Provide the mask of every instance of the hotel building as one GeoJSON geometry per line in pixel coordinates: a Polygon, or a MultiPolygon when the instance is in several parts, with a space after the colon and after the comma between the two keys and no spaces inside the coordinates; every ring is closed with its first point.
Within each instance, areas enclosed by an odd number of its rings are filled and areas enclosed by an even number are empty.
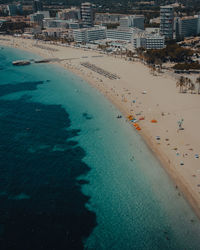
{"type": "Polygon", "coordinates": [[[73,30],[73,34],[74,38],[75,41],[80,43],[83,42],[88,42],[96,40],[101,40],[106,38],[106,28],[101,26],[95,26],[91,28],[89,28],[77,29],[73,30]]]}
{"type": "Polygon", "coordinates": [[[23,14],[23,9],[21,4],[20,3],[18,4],[11,4],[7,5],[7,9],[9,17],[10,16],[14,16],[23,14]]]}
{"type": "Polygon", "coordinates": [[[84,2],[86,3],[82,3],[81,6],[81,18],[83,22],[84,27],[92,27],[93,25],[93,18],[94,20],[93,13],[92,4],[88,2],[84,2]]]}
{"type": "Polygon", "coordinates": [[[172,6],[161,6],[160,9],[160,31],[161,35],[165,36],[166,39],[173,39],[173,27],[174,11],[172,6]]]}
{"type": "Polygon", "coordinates": [[[126,16],[121,14],[105,13],[95,13],[95,23],[105,24],[108,23],[119,23],[120,18],[124,17],[126,16]]]}
{"type": "Polygon", "coordinates": [[[123,29],[119,27],[116,29],[107,29],[106,34],[107,39],[121,41],[131,42],[131,39],[134,34],[142,32],[142,30],[135,28],[133,28],[123,29]]]}
{"type": "Polygon", "coordinates": [[[32,6],[33,10],[33,14],[34,13],[38,11],[43,11],[43,4],[41,0],[34,0],[32,6]]]}
{"type": "Polygon", "coordinates": [[[82,24],[77,21],[69,20],[63,20],[52,18],[44,18],[43,20],[43,24],[44,28],[61,28],[74,29],[78,29],[82,27],[82,24]]]}
{"type": "Polygon", "coordinates": [[[176,38],[182,38],[190,36],[195,36],[199,34],[200,32],[200,15],[196,16],[192,16],[182,17],[183,18],[177,17],[175,20],[175,30],[176,38]]]}
{"type": "Polygon", "coordinates": [[[139,29],[144,30],[144,16],[142,15],[130,15],[132,16],[121,17],[119,21],[120,23],[120,28],[122,29],[126,29],[132,27],[138,28],[139,29]]]}
{"type": "Polygon", "coordinates": [[[141,33],[140,33],[133,35],[132,40],[132,44],[135,49],[138,48],[142,47],[146,49],[160,49],[165,48],[165,37],[158,34],[159,33],[154,34],[150,34],[145,32],[141,33]]]}

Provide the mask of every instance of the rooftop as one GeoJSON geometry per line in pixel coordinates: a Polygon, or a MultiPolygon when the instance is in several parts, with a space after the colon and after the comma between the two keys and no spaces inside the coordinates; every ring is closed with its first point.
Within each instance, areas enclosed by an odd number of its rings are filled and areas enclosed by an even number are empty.
{"type": "Polygon", "coordinates": [[[180,19],[182,20],[189,20],[199,18],[196,16],[185,16],[180,19]]]}
{"type": "Polygon", "coordinates": [[[83,28],[74,30],[77,31],[82,31],[93,30],[106,29],[106,27],[102,26],[92,26],[94,27],[83,28]]]}
{"type": "Polygon", "coordinates": [[[166,6],[160,6],[160,8],[164,8],[162,9],[167,8],[173,9],[173,6],[169,5],[164,5],[166,6]]]}

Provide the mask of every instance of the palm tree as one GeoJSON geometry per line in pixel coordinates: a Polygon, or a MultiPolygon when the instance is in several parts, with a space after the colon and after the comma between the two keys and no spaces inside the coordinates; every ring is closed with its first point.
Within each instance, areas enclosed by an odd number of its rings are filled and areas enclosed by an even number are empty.
{"type": "Polygon", "coordinates": [[[156,69],[154,65],[149,65],[150,70],[151,74],[154,74],[152,75],[156,76],[156,69]]]}
{"type": "Polygon", "coordinates": [[[159,66],[158,72],[160,73],[162,69],[162,60],[158,58],[155,59],[155,64],[159,66]]]}
{"type": "Polygon", "coordinates": [[[192,84],[192,80],[190,78],[186,77],[185,80],[185,86],[184,84],[185,90],[184,89],[185,94],[187,91],[188,89],[189,91],[192,84]]]}
{"type": "Polygon", "coordinates": [[[185,81],[186,83],[185,77],[181,76],[179,80],[177,81],[176,86],[177,87],[181,88],[180,89],[179,92],[182,93],[183,92],[183,88],[185,85],[185,81]]]}
{"type": "Polygon", "coordinates": [[[200,78],[199,76],[196,80],[196,82],[198,85],[198,92],[196,93],[200,94],[200,78]]]}
{"type": "Polygon", "coordinates": [[[186,93],[187,92],[187,88],[189,83],[189,79],[190,78],[186,77],[185,76],[184,87],[183,93],[186,93]]]}
{"type": "Polygon", "coordinates": [[[188,81],[188,90],[191,90],[191,95],[192,93],[195,89],[195,85],[190,78],[188,81]]]}

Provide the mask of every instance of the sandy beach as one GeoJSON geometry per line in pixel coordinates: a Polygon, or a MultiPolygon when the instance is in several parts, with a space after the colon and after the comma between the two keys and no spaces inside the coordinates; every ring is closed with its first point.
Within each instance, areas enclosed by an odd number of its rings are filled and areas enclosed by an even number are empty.
{"type": "Polygon", "coordinates": [[[152,75],[148,67],[139,62],[127,61],[123,58],[105,55],[98,52],[76,48],[60,46],[29,39],[17,38],[6,36],[0,38],[0,45],[10,46],[28,51],[39,55],[44,58],[58,58],[63,60],[54,63],[58,64],[79,76],[103,93],[122,113],[125,117],[132,115],[139,120],[138,123],[142,131],[138,131],[144,139],[148,146],[161,162],[163,166],[174,181],[174,185],[180,190],[180,195],[184,195],[200,218],[200,158],[196,158],[195,154],[200,154],[200,133],[197,132],[200,125],[200,95],[187,93],[181,94],[176,86],[176,80],[172,75],[162,74],[152,75]],[[178,121],[184,118],[183,125],[184,130],[178,130],[178,121]],[[156,119],[157,123],[151,123],[152,119],[156,119]]]}

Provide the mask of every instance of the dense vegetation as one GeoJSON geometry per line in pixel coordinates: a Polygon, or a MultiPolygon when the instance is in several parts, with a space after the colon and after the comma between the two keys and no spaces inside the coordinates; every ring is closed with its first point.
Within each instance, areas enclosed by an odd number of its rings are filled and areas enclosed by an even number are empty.
{"type": "Polygon", "coordinates": [[[30,27],[29,26],[27,23],[23,22],[15,22],[10,21],[3,23],[1,27],[0,28],[1,33],[2,31],[6,31],[7,33],[11,33],[15,31],[16,33],[16,31],[20,31],[23,32],[26,27],[30,27]]]}
{"type": "Polygon", "coordinates": [[[180,63],[181,62],[191,62],[191,58],[193,54],[193,51],[190,49],[183,48],[179,45],[175,43],[173,43],[167,45],[166,48],[162,49],[148,50],[147,51],[140,49],[138,50],[138,54],[143,57],[145,61],[149,64],[156,64],[157,61],[160,61],[161,63],[169,61],[174,62],[180,63]]]}
{"type": "Polygon", "coordinates": [[[192,62],[190,63],[179,63],[174,65],[173,68],[177,70],[188,70],[192,69],[196,70],[200,70],[200,63],[198,62],[192,62]]]}
{"type": "MultiPolygon", "coordinates": [[[[128,14],[134,13],[143,14],[153,16],[153,17],[158,16],[159,12],[159,6],[161,5],[165,5],[170,4],[176,2],[173,0],[155,0],[155,5],[154,3],[153,5],[151,1],[143,0],[88,0],[91,2],[96,5],[96,7],[97,11],[108,12],[125,13],[123,14],[130,13],[128,14]],[[144,10],[146,10],[146,13],[144,13],[144,10]]],[[[187,14],[187,15],[191,15],[200,11],[200,7],[199,0],[179,0],[179,5],[184,4],[185,8],[178,7],[174,10],[177,12],[183,12],[187,14]]],[[[81,3],[87,1],[85,0],[42,0],[45,6],[50,5],[51,5],[63,7],[76,6],[80,6],[81,3]]],[[[0,0],[0,4],[3,4],[12,2],[16,2],[16,0],[0,0]]],[[[23,4],[28,5],[30,5],[32,1],[28,0],[23,0],[23,4]]]]}

